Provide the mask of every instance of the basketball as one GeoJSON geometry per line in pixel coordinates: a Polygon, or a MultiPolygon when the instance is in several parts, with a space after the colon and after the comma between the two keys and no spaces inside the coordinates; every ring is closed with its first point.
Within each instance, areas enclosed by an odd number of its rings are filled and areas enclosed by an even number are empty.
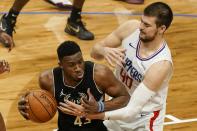
{"type": "Polygon", "coordinates": [[[27,106],[29,106],[28,110],[27,108],[27,112],[29,115],[29,119],[34,122],[41,123],[47,122],[47,121],[51,120],[54,116],[57,110],[57,104],[55,99],[48,91],[42,90],[33,90],[35,91],[31,91],[26,97],[26,100],[28,100],[27,106]]]}

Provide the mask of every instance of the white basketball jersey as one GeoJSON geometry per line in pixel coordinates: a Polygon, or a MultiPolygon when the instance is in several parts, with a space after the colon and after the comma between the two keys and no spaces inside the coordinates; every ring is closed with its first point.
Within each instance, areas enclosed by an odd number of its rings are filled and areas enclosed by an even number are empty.
{"type": "MultiPolygon", "coordinates": [[[[162,47],[149,57],[147,58],[141,58],[139,55],[140,44],[139,39],[139,34],[140,32],[138,28],[136,31],[122,41],[122,47],[126,49],[125,65],[124,68],[117,67],[115,72],[117,77],[121,82],[125,84],[130,95],[132,95],[132,94],[139,84],[139,83],[143,81],[145,73],[149,69],[151,65],[159,61],[167,60],[168,61],[172,62],[171,53],[165,41],[162,46],[162,47]]],[[[149,112],[156,111],[162,109],[163,106],[165,106],[168,88],[168,83],[170,79],[171,75],[170,75],[168,79],[165,80],[157,93],[153,98],[153,99],[148,102],[143,108],[142,112],[149,112]]],[[[158,74],[159,76],[159,71],[158,74]]]]}

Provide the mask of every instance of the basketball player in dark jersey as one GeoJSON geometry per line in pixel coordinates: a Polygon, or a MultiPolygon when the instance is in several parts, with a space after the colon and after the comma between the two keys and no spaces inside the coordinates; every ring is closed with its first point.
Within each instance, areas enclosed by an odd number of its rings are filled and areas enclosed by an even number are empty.
{"type": "MultiPolygon", "coordinates": [[[[95,107],[97,112],[101,112],[109,110],[121,108],[127,104],[129,100],[129,96],[124,85],[119,82],[115,77],[112,71],[107,67],[103,65],[96,64],[92,62],[88,61],[84,61],[82,55],[80,48],[75,42],[71,41],[66,41],[60,45],[57,50],[59,61],[59,66],[50,70],[45,71],[40,75],[39,80],[40,87],[52,93],[56,99],[58,103],[58,131],[107,131],[106,127],[103,124],[103,120],[94,120],[86,119],[80,116],[70,115],[67,111],[68,107],[66,103],[69,101],[75,102],[77,104],[81,104],[81,99],[84,98],[88,99],[88,95],[87,91],[92,93],[98,103],[95,107]],[[102,103],[103,99],[105,93],[114,98],[111,100],[113,103],[109,102],[105,102],[102,106],[100,104],[102,103]]],[[[25,109],[29,108],[24,105],[27,102],[23,96],[18,104],[18,109],[19,107],[20,112],[24,117],[28,119],[28,115],[25,111],[25,109]]]]}
{"type": "MultiPolygon", "coordinates": [[[[70,17],[68,19],[67,24],[65,30],[65,32],[71,35],[73,35],[79,38],[79,39],[88,40],[93,40],[94,38],[94,34],[87,30],[84,25],[81,19],[81,13],[85,0],[74,0],[73,3],[73,5],[70,17]]],[[[4,14],[0,20],[0,30],[4,31],[5,32],[11,37],[13,37],[13,32],[16,30],[14,29],[16,22],[17,18],[22,9],[29,1],[30,0],[15,0],[14,4],[13,5],[9,11],[8,14],[4,14]]],[[[12,46],[13,47],[12,45],[13,44],[8,41],[7,43],[4,41],[0,41],[5,45],[3,46],[8,47],[12,46]]]]}

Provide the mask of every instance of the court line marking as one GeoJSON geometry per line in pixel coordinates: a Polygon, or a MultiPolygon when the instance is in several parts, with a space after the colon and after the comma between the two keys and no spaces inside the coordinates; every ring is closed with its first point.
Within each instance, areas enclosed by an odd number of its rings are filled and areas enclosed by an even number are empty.
{"type": "Polygon", "coordinates": [[[169,122],[165,122],[164,125],[168,125],[177,124],[184,123],[193,122],[197,121],[197,118],[189,119],[182,120],[175,117],[171,115],[166,115],[165,117],[173,121],[169,122]]]}
{"type": "MultiPolygon", "coordinates": [[[[141,13],[134,13],[130,14],[132,13],[122,12],[115,12],[117,13],[111,12],[82,12],[82,14],[93,15],[121,15],[136,16],[140,16],[143,14],[141,13]]],[[[54,14],[70,14],[70,11],[63,12],[59,11],[60,12],[21,12],[21,14],[28,14],[35,15],[42,14],[44,15],[49,14],[47,15],[54,14]]],[[[197,18],[197,14],[174,14],[174,16],[181,17],[186,17],[197,18]]],[[[9,12],[0,12],[0,14],[4,14],[9,12]]]]}
{"type": "Polygon", "coordinates": [[[180,120],[180,119],[170,122],[165,122],[164,125],[180,124],[183,123],[196,122],[197,120],[197,118],[193,118],[195,119],[190,119],[180,120]]]}
{"type": "Polygon", "coordinates": [[[173,121],[181,121],[181,120],[171,115],[166,115],[165,117],[173,121]]]}
{"type": "Polygon", "coordinates": [[[61,27],[60,24],[61,26],[61,23],[65,21],[65,17],[55,16],[54,16],[50,18],[49,19],[44,25],[44,26],[48,31],[52,31],[54,34],[59,44],[60,43],[61,43],[65,41],[64,34],[64,32],[60,31],[59,31],[58,27],[61,27]]]}

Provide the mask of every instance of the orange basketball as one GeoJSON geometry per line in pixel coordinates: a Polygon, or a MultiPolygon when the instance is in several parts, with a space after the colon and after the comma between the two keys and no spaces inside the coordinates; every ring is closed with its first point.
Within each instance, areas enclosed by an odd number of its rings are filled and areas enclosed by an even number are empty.
{"type": "Polygon", "coordinates": [[[26,98],[28,101],[27,106],[28,104],[29,108],[27,111],[28,115],[29,113],[29,118],[31,121],[41,123],[46,122],[52,119],[54,116],[57,110],[57,104],[55,99],[48,91],[42,90],[33,90],[35,91],[31,91],[26,97],[26,98]]]}

